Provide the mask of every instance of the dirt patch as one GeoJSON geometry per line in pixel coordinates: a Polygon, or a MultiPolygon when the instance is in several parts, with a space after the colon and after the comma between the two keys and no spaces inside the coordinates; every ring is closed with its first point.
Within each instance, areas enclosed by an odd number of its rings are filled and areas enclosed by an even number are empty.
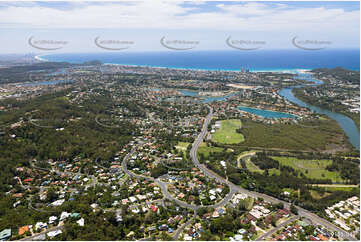
{"type": "Polygon", "coordinates": [[[351,150],[348,147],[339,145],[337,144],[328,144],[326,147],[326,151],[325,149],[324,153],[334,154],[338,152],[347,152],[351,150]]]}

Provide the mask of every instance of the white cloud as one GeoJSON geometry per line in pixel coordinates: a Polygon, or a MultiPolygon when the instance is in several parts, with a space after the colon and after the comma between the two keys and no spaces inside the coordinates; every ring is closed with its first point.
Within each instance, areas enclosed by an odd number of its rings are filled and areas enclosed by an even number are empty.
{"type": "Polygon", "coordinates": [[[81,4],[77,7],[66,9],[59,9],[35,5],[0,7],[0,23],[3,23],[1,27],[41,28],[126,28],[135,29],[139,28],[158,29],[200,29],[223,30],[246,30],[269,31],[275,30],[292,31],[296,28],[302,30],[317,28],[321,31],[331,31],[338,27],[344,32],[359,32],[359,11],[344,11],[343,9],[305,8],[289,9],[286,4],[272,4],[252,2],[240,4],[217,4],[218,11],[205,11],[204,5],[191,4],[186,7],[179,2],[147,1],[143,2],[135,2],[131,4],[119,3],[108,3],[100,5],[86,4],[81,4]]]}
{"type": "Polygon", "coordinates": [[[334,8],[316,7],[290,6],[286,3],[267,3],[251,2],[231,4],[218,3],[211,6],[207,3],[195,4],[188,2],[184,4],[178,1],[167,2],[153,1],[127,3],[123,2],[91,3],[84,2],[68,3],[59,8],[57,4],[48,7],[34,3],[30,4],[0,4],[0,52],[32,50],[27,43],[27,39],[31,36],[41,39],[54,39],[66,40],[71,43],[61,51],[81,50],[85,51],[94,48],[94,38],[99,35],[106,38],[133,40],[137,43],[132,50],[151,50],[164,49],[159,43],[160,37],[174,38],[200,41],[199,49],[229,49],[224,40],[230,36],[235,39],[267,41],[267,48],[293,48],[290,40],[297,35],[301,39],[311,39],[332,41],[332,47],[359,47],[360,21],[360,10],[346,11],[342,7],[334,8]]]}

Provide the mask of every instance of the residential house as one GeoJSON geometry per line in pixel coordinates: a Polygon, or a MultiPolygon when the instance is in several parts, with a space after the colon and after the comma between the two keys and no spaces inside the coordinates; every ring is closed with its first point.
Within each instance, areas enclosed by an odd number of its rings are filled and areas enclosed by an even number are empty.
{"type": "Polygon", "coordinates": [[[62,231],[60,230],[54,230],[56,231],[51,231],[46,234],[51,238],[56,236],[62,233],[62,231]]]}
{"type": "Polygon", "coordinates": [[[30,229],[29,225],[27,225],[20,227],[18,230],[18,235],[20,236],[26,233],[26,232],[30,231],[30,229]]]}
{"type": "Polygon", "coordinates": [[[0,234],[0,240],[3,241],[8,240],[10,238],[12,233],[11,229],[5,229],[1,231],[0,234]]]}

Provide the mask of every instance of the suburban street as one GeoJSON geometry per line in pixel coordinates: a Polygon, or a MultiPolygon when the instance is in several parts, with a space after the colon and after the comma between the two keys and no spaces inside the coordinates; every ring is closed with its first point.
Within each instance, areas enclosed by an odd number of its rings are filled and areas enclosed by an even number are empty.
{"type": "MultiPolygon", "coordinates": [[[[273,203],[283,203],[286,208],[290,208],[290,203],[278,199],[265,194],[247,190],[234,184],[210,170],[203,164],[200,163],[197,157],[197,151],[199,146],[202,142],[208,131],[208,127],[213,115],[213,110],[209,106],[210,112],[205,118],[201,132],[193,144],[190,153],[191,159],[195,166],[204,172],[208,177],[216,179],[218,182],[229,186],[230,191],[223,200],[216,204],[208,206],[209,207],[215,208],[223,206],[230,201],[235,193],[242,193],[254,198],[263,198],[265,201],[273,203]]],[[[311,212],[297,206],[299,215],[281,224],[272,230],[271,230],[259,238],[260,240],[265,238],[272,234],[275,231],[299,217],[304,217],[312,221],[316,224],[320,224],[330,230],[338,233],[340,237],[350,240],[356,240],[351,235],[340,228],[324,219],[321,218],[311,212]]],[[[175,198],[170,194],[166,186],[166,183],[154,178],[135,174],[127,169],[127,162],[130,156],[134,154],[134,148],[124,158],[122,162],[122,168],[128,175],[140,179],[144,179],[156,182],[160,187],[164,197],[175,202],[182,207],[197,210],[202,206],[196,205],[186,203],[175,198]]],[[[180,234],[182,230],[178,229],[176,232],[180,234]]],[[[191,220],[186,223],[189,223],[193,220],[191,220]]],[[[186,226],[182,226],[183,229],[186,226]]]]}
{"type": "MultiPolygon", "coordinates": [[[[146,180],[154,182],[160,187],[164,198],[160,200],[147,202],[147,204],[159,202],[163,202],[165,198],[173,201],[183,208],[192,209],[195,215],[184,224],[176,230],[173,238],[177,240],[184,228],[193,222],[198,210],[202,207],[216,208],[224,206],[231,200],[234,194],[239,193],[247,195],[254,198],[263,198],[265,201],[273,203],[283,203],[285,208],[290,208],[291,204],[268,195],[248,190],[236,185],[207,168],[205,165],[200,163],[197,157],[197,151],[199,146],[208,132],[208,127],[213,115],[213,111],[211,107],[209,107],[210,112],[205,119],[200,133],[194,142],[190,152],[190,156],[193,163],[197,167],[207,176],[214,179],[218,182],[227,185],[230,190],[229,192],[222,200],[215,204],[206,206],[191,204],[182,201],[171,195],[167,188],[168,183],[160,180],[160,178],[154,179],[156,178],[136,174],[128,170],[127,166],[127,162],[135,152],[134,148],[126,155],[122,161],[122,170],[131,177],[141,180],[146,180]]],[[[270,230],[258,238],[256,240],[264,240],[278,230],[286,225],[299,218],[303,217],[311,221],[315,224],[319,224],[325,227],[330,231],[337,232],[340,237],[350,240],[357,240],[351,235],[335,225],[311,212],[297,206],[298,211],[298,215],[290,218],[276,227],[270,230]]],[[[32,238],[45,233],[62,228],[62,226],[57,226],[46,231],[24,239],[25,240],[31,240],[32,238]]],[[[97,180],[92,174],[91,179],[91,183],[87,186],[96,186],[97,180]]],[[[31,198],[28,202],[28,206],[31,208],[41,212],[48,212],[44,210],[34,208],[31,203],[31,198]]],[[[50,171],[50,169],[38,167],[33,164],[33,162],[30,162],[31,166],[37,169],[50,171]]],[[[251,156],[254,154],[245,154],[243,158],[251,156]]],[[[55,173],[59,174],[63,173],[55,170],[55,173]]],[[[64,172],[64,173],[73,173],[71,172],[64,172]]]]}
{"type": "MultiPolygon", "coordinates": [[[[200,169],[207,175],[211,177],[216,179],[218,182],[226,184],[230,187],[231,193],[243,193],[255,198],[260,197],[269,202],[274,203],[283,203],[286,208],[289,208],[291,204],[289,203],[267,195],[256,192],[249,191],[236,185],[220,176],[215,173],[207,168],[202,164],[198,160],[197,155],[197,151],[199,146],[202,142],[208,131],[208,126],[212,118],[213,114],[213,108],[209,107],[210,112],[205,118],[201,132],[193,144],[190,154],[192,160],[196,167],[200,169]]],[[[351,235],[340,228],[324,219],[323,219],[316,215],[311,212],[297,206],[298,211],[300,216],[307,218],[311,220],[315,223],[323,226],[332,231],[337,232],[339,236],[345,239],[352,240],[357,240],[353,237],[351,235]]]]}
{"type": "Polygon", "coordinates": [[[291,218],[287,220],[282,223],[281,223],[277,226],[268,231],[267,232],[256,239],[258,241],[267,239],[267,238],[280,229],[286,225],[298,219],[299,218],[300,218],[299,214],[298,216],[291,217],[291,218]]]}
{"type": "MultiPolygon", "coordinates": [[[[154,179],[153,177],[149,177],[135,174],[127,169],[127,161],[129,158],[134,152],[134,150],[133,149],[130,153],[125,156],[122,162],[122,167],[125,173],[132,177],[134,177],[138,179],[143,179],[147,180],[152,181],[159,185],[163,194],[164,198],[166,198],[173,201],[182,207],[191,209],[196,210],[203,206],[200,205],[195,205],[186,203],[172,196],[169,192],[167,188],[166,183],[161,181],[158,179],[154,179]]],[[[230,192],[219,202],[213,205],[204,206],[202,207],[209,207],[216,208],[221,207],[228,203],[232,198],[234,194],[234,190],[230,190],[230,192]]]]}
{"type": "Polygon", "coordinates": [[[173,240],[178,240],[178,239],[180,235],[184,229],[186,227],[191,224],[194,220],[196,218],[197,214],[196,210],[195,209],[193,218],[190,219],[184,224],[179,228],[177,230],[174,236],[173,235],[173,240]]]}
{"type": "Polygon", "coordinates": [[[30,241],[37,237],[41,235],[46,234],[52,231],[59,230],[63,229],[64,226],[55,226],[57,227],[53,227],[49,229],[48,229],[45,231],[38,233],[35,234],[31,236],[20,239],[20,241],[30,241]]]}

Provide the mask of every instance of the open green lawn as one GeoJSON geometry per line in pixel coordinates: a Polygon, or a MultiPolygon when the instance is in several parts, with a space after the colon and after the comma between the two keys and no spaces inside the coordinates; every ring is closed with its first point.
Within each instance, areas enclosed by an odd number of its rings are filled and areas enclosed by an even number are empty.
{"type": "Polygon", "coordinates": [[[244,141],[244,136],[241,134],[236,132],[237,129],[242,127],[242,123],[240,120],[232,119],[230,120],[222,120],[220,129],[219,129],[213,134],[212,135],[212,141],[219,143],[228,144],[236,144],[244,141]]]}
{"type": "Polygon", "coordinates": [[[182,151],[186,151],[188,146],[191,144],[188,142],[178,142],[177,146],[176,144],[176,149],[182,151]]]}
{"type": "Polygon", "coordinates": [[[262,173],[265,171],[261,169],[257,166],[248,158],[248,160],[247,158],[245,162],[247,169],[251,172],[255,172],[262,173]]]}
{"type": "Polygon", "coordinates": [[[275,156],[271,158],[279,161],[280,165],[289,166],[303,173],[306,177],[316,179],[330,179],[334,182],[343,182],[343,181],[338,172],[331,172],[325,169],[328,165],[332,164],[332,160],[303,160],[291,157],[279,157],[275,156]]]}
{"type": "Polygon", "coordinates": [[[317,191],[313,190],[309,190],[311,195],[314,199],[320,199],[325,197],[329,195],[331,194],[327,192],[321,193],[317,191]]]}
{"type": "MultiPolygon", "coordinates": [[[[253,163],[250,159],[246,159],[245,163],[247,168],[250,172],[264,173],[264,170],[261,169],[253,163]]],[[[276,169],[277,168],[273,168],[268,170],[269,174],[270,175],[274,175],[272,174],[279,175],[280,175],[280,170],[276,169]]]]}
{"type": "Polygon", "coordinates": [[[322,187],[324,188],[326,192],[344,191],[352,191],[354,189],[359,189],[359,187],[355,185],[350,185],[332,184],[314,184],[311,186],[315,186],[322,187]]]}
{"type": "Polygon", "coordinates": [[[178,142],[178,143],[175,147],[178,152],[183,152],[181,153],[186,154],[187,150],[187,149],[190,144],[189,142],[178,142]]]}
{"type": "Polygon", "coordinates": [[[297,190],[295,190],[291,188],[283,188],[282,191],[284,192],[288,192],[292,194],[293,193],[297,193],[297,190]]]}
{"type": "Polygon", "coordinates": [[[198,148],[197,153],[199,154],[203,154],[206,159],[209,156],[210,152],[222,152],[223,150],[223,148],[219,147],[208,147],[207,148],[206,143],[201,143],[198,148]]]}
{"type": "Polygon", "coordinates": [[[270,169],[267,171],[269,171],[269,175],[273,175],[274,174],[278,176],[280,175],[280,170],[275,168],[270,169]]]}
{"type": "Polygon", "coordinates": [[[352,191],[354,189],[358,189],[360,188],[350,187],[324,187],[327,192],[343,191],[352,191]]]}

